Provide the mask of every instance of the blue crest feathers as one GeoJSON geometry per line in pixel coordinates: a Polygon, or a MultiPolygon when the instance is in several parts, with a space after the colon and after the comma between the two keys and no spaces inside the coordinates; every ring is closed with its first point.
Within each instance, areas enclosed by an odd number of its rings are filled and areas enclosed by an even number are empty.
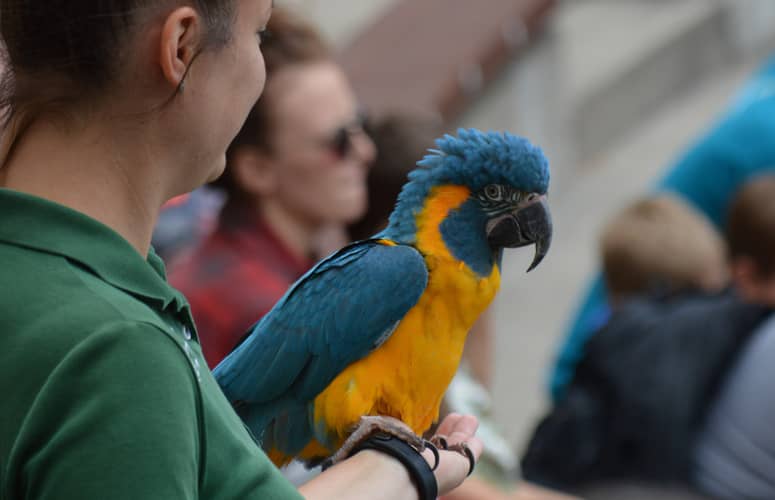
{"type": "Polygon", "coordinates": [[[421,168],[412,172],[408,178],[412,181],[430,181],[433,185],[448,184],[456,184],[465,185],[475,191],[489,184],[502,184],[514,186],[526,192],[546,193],[549,181],[549,169],[547,160],[541,150],[526,139],[506,132],[484,132],[474,129],[458,129],[458,136],[446,135],[436,141],[438,149],[432,150],[418,164],[421,168]]]}

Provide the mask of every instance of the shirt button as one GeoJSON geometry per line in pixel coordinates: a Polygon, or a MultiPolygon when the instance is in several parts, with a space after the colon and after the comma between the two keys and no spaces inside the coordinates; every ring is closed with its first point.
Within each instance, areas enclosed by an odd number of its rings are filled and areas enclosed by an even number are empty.
{"type": "Polygon", "coordinates": [[[183,333],[185,340],[191,340],[192,338],[191,332],[189,328],[188,327],[184,325],[183,328],[183,333]]]}

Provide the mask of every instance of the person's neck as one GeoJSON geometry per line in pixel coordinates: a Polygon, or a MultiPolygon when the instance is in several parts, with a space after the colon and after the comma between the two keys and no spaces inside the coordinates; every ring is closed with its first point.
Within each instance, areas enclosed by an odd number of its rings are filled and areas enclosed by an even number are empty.
{"type": "Polygon", "coordinates": [[[264,201],[258,208],[261,219],[295,256],[301,259],[310,259],[314,249],[314,240],[317,229],[315,225],[292,213],[279,204],[269,201],[264,201]]]}
{"type": "Polygon", "coordinates": [[[163,183],[158,176],[164,159],[152,153],[152,148],[128,128],[119,129],[106,121],[94,121],[75,130],[68,130],[44,119],[39,119],[31,125],[20,138],[7,162],[3,166],[2,187],[24,192],[56,202],[88,215],[113,229],[123,237],[144,257],[148,254],[152,233],[160,207],[166,198],[163,183]]]}

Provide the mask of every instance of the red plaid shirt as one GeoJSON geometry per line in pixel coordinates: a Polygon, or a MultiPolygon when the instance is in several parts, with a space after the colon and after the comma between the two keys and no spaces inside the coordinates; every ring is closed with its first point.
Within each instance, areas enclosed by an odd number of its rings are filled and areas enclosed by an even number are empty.
{"type": "Polygon", "coordinates": [[[311,267],[314,262],[295,256],[262,220],[228,210],[222,216],[218,226],[192,253],[173,264],[169,274],[169,282],[181,291],[189,300],[205,358],[212,369],[228,354],[251,326],[272,308],[292,283],[311,267]]]}

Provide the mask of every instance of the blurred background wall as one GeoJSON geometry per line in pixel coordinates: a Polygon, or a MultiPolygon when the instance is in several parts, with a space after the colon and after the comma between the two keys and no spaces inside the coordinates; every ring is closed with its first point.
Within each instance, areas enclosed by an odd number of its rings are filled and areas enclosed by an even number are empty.
{"type": "Polygon", "coordinates": [[[587,278],[596,268],[596,240],[606,216],[645,189],[723,110],[735,89],[775,47],[775,0],[766,0],[280,0],[294,6],[316,21],[337,47],[364,103],[378,112],[390,108],[387,103],[441,116],[460,126],[507,130],[526,136],[544,148],[551,163],[553,178],[550,200],[555,220],[555,241],[547,261],[528,276],[524,272],[530,261],[529,251],[511,251],[505,263],[503,287],[495,305],[497,329],[495,380],[496,418],[512,441],[519,447],[546,402],[545,379],[563,331],[587,278]]]}

